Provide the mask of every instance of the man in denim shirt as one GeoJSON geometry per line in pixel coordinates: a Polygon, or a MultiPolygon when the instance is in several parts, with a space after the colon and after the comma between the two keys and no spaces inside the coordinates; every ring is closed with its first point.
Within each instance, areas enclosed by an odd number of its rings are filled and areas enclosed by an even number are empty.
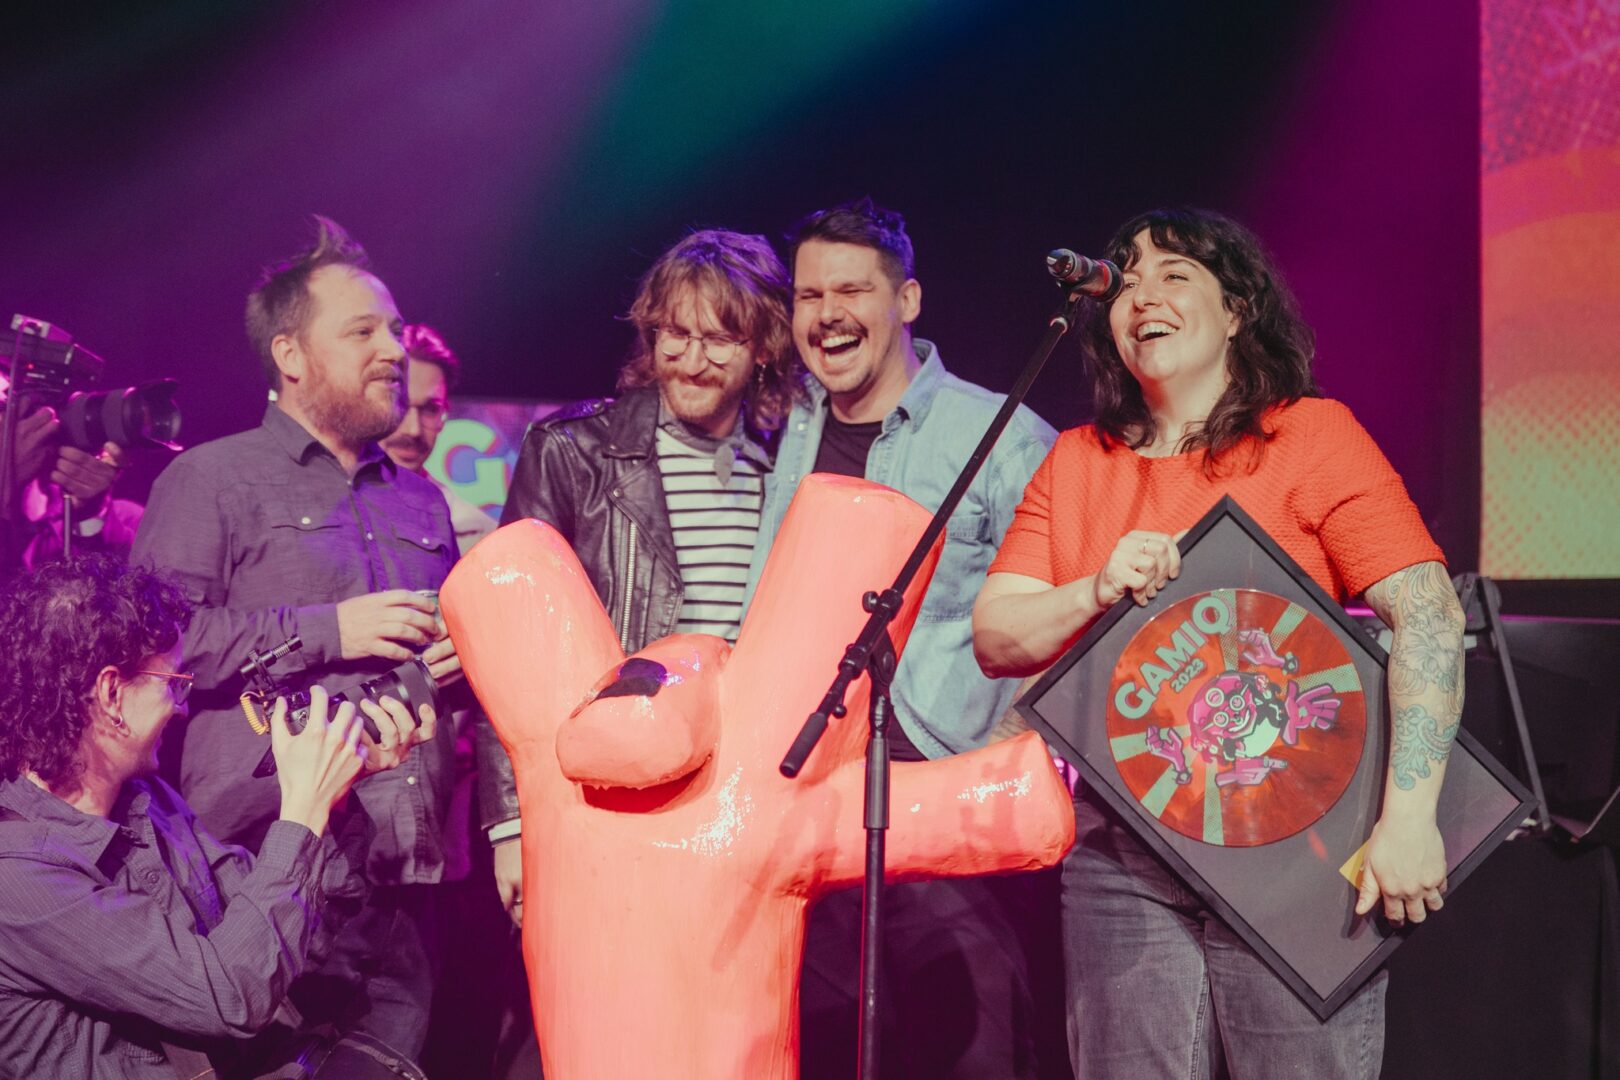
{"type": "MultiPolygon", "coordinates": [[[[911,245],[902,217],[865,199],[808,216],[792,234],[794,342],[814,378],[807,381],[809,401],[793,405],[768,485],[750,581],[756,582],[798,483],[812,471],[859,476],[897,489],[932,511],[940,505],[1004,398],[948,374],[934,345],[910,334],[922,307],[911,245]]],[[[891,888],[886,895],[884,1058],[887,1073],[938,1077],[1035,1076],[1037,1051],[1025,951],[1028,881],[1009,879],[935,879],[891,888]]],[[[972,654],[972,603],[1030,477],[1056,438],[1054,430],[1027,409],[1019,409],[948,523],[944,550],[893,681],[892,753],[895,761],[934,759],[981,746],[1014,697],[1017,681],[986,679],[972,654]]],[[[801,988],[802,1060],[805,1077],[846,1076],[855,1045],[860,898],[856,888],[828,897],[812,912],[801,988]]]]}

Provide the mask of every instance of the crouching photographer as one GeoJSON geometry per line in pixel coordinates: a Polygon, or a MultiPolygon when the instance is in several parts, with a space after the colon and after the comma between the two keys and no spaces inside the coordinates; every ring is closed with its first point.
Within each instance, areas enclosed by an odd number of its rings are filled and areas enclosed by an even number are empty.
{"type": "Polygon", "coordinates": [[[412,745],[432,739],[436,717],[421,709],[420,725],[395,701],[359,703],[380,735],[372,740],[350,702],[329,712],[326,692],[314,690],[306,724],[294,735],[284,701],[271,709],[271,736],[281,808],[256,858],[213,839],[174,790],[153,774],[164,725],[183,712],[192,677],[183,670],[182,631],[191,613],[181,591],[157,576],[98,554],[47,565],[13,582],[0,600],[0,941],[0,1077],[174,1077],[210,1075],[206,1053],[286,1018],[284,998],[305,965],[320,919],[328,819],[361,773],[397,766],[412,745]]]}

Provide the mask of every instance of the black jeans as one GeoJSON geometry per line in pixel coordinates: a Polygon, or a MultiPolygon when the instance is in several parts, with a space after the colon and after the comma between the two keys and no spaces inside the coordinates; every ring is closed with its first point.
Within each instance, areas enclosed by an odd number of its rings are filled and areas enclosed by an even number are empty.
{"type": "MultiPolygon", "coordinates": [[[[1001,1080],[1069,1075],[1064,1053],[1054,876],[1050,873],[969,878],[944,878],[887,886],[884,897],[884,948],[880,990],[882,1067],[884,1076],[1001,1080]]],[[[800,985],[801,1069],[803,1080],[847,1080],[856,1070],[862,897],[859,886],[825,896],[811,909],[800,985]]]]}
{"type": "Polygon", "coordinates": [[[296,1029],[280,1024],[231,1049],[232,1065],[220,1069],[223,1077],[306,1078],[313,1073],[325,1077],[416,1077],[437,973],[439,944],[433,917],[437,885],[374,887],[363,904],[345,918],[340,905],[331,905],[330,919],[343,921],[323,946],[316,966],[293,983],[288,1000],[302,1017],[296,1029]]]}

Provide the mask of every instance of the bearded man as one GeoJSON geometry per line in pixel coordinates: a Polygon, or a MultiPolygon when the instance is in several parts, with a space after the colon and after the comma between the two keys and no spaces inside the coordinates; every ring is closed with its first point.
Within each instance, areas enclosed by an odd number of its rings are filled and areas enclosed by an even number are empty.
{"type": "MultiPolygon", "coordinates": [[[[369,271],[367,254],[336,223],[318,216],[315,246],[266,270],[247,300],[247,332],[271,385],[271,402],[259,427],[191,449],[177,457],[157,480],[135,543],[132,561],[168,571],[196,608],[183,644],[196,675],[191,721],[185,730],[179,777],[183,793],[213,834],[256,851],[275,815],[277,782],[250,776],[266,745],[242,717],[240,668],[251,652],[272,649],[297,634],[303,645],[276,666],[297,683],[336,687],[382,673],[418,653],[441,684],[459,677],[459,661],[436,616],[434,593],[455,561],[457,549],[445,498],[429,480],[394,464],[377,443],[400,425],[407,403],[402,319],[386,286],[369,271]]],[[[340,927],[309,993],[295,1002],[308,1028],[358,1035],[374,1044],[378,1061],[411,1076],[427,1025],[437,951],[432,930],[433,889],[445,870],[442,824],[452,779],[453,743],[449,724],[400,768],[366,778],[353,788],[359,806],[341,846],[354,871],[344,882],[354,915],[340,927]]]]}

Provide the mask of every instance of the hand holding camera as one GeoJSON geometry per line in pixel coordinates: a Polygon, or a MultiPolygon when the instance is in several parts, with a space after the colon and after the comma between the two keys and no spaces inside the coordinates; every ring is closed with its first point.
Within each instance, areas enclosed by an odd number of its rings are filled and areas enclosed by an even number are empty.
{"type": "Polygon", "coordinates": [[[358,712],[353,701],[333,700],[321,686],[312,687],[303,726],[295,732],[287,698],[278,698],[270,715],[272,747],[282,797],[280,818],[304,824],[318,836],[325,830],[331,808],[345,796],[359,776],[395,768],[404,761],[411,747],[433,739],[437,720],[432,704],[422,703],[417,710],[420,722],[395,698],[361,699],[358,712]],[[373,725],[379,733],[375,740],[368,732],[373,725]],[[362,714],[371,718],[370,726],[362,721],[362,714]]]}
{"type": "Polygon", "coordinates": [[[49,479],[75,500],[85,513],[94,513],[101,507],[125,463],[125,451],[121,446],[108,442],[97,455],[68,444],[60,447],[50,471],[49,479]]]}
{"type": "Polygon", "coordinates": [[[305,825],[318,836],[324,832],[333,805],[345,796],[367,762],[370,747],[362,744],[362,726],[352,702],[341,702],[329,716],[329,697],[319,686],[312,689],[309,713],[302,730],[294,732],[288,722],[289,710],[286,698],[278,698],[270,714],[272,746],[282,796],[280,818],[305,825]]]}
{"type": "MultiPolygon", "coordinates": [[[[31,479],[42,474],[52,461],[57,452],[57,435],[61,427],[51,408],[38,408],[17,421],[15,441],[15,477],[18,484],[25,484],[31,479]]],[[[8,499],[11,493],[6,491],[5,495],[8,499]]]]}
{"type": "MultiPolygon", "coordinates": [[[[414,655],[387,672],[330,690],[317,685],[306,691],[289,693],[272,671],[280,661],[303,646],[296,635],[270,651],[252,653],[239,670],[246,683],[240,702],[249,725],[260,735],[274,728],[271,717],[275,710],[285,710],[285,726],[296,736],[315,720],[318,711],[323,719],[332,706],[360,706],[355,718],[364,745],[370,748],[369,773],[391,768],[403,761],[410,747],[434,738],[440,703],[436,682],[423,659],[414,655]]],[[[253,771],[253,777],[269,776],[279,771],[274,742],[253,771]]]]}
{"type": "Polygon", "coordinates": [[[364,698],[358,703],[361,711],[372,723],[362,725],[362,745],[366,749],[365,770],[368,774],[393,768],[404,762],[411,747],[431,742],[436,733],[437,716],[433,704],[426,702],[419,704],[415,718],[402,703],[389,695],[378,699],[364,698]],[[379,734],[374,740],[369,733],[374,726],[379,734]]]}

